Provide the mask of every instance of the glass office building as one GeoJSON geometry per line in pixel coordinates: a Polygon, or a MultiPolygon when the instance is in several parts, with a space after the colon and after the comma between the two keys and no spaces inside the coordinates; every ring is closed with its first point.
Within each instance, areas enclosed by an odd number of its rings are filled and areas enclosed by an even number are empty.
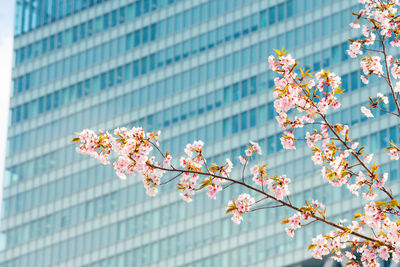
{"type": "Polygon", "coordinates": [[[399,167],[397,162],[391,162],[382,149],[399,135],[398,123],[387,115],[376,113],[377,120],[368,121],[360,114],[359,105],[368,103],[368,95],[376,95],[380,84],[372,82],[367,88],[360,83],[359,61],[349,59],[345,52],[348,46],[347,37],[357,38],[361,34],[347,26],[352,21],[351,12],[359,9],[358,1],[334,0],[16,0],[13,76],[2,214],[2,245],[0,253],[0,265],[5,267],[42,266],[279,266],[291,265],[309,259],[311,255],[305,251],[312,235],[329,229],[318,223],[297,232],[294,239],[288,238],[280,221],[290,212],[284,209],[267,210],[247,214],[239,227],[225,213],[226,203],[243,190],[234,186],[210,201],[204,193],[199,193],[189,205],[180,199],[173,183],[168,184],[156,198],[146,196],[140,177],[132,177],[124,181],[119,180],[110,166],[102,166],[95,160],[78,154],[69,142],[76,132],[84,128],[109,129],[121,126],[142,126],[147,130],[162,129],[162,149],[179,154],[187,143],[197,139],[205,140],[207,161],[221,163],[228,157],[238,166],[237,156],[242,153],[249,139],[259,142],[264,151],[263,158],[274,172],[287,174],[292,180],[292,200],[300,205],[302,199],[317,199],[328,205],[330,219],[347,218],[362,204],[344,188],[333,190],[318,175],[320,170],[312,165],[308,148],[300,145],[296,151],[283,151],[279,139],[281,132],[275,120],[272,101],[273,75],[268,69],[267,58],[274,48],[285,48],[304,65],[314,70],[328,68],[342,75],[342,83],[347,93],[342,99],[342,108],[329,117],[353,126],[352,135],[371,151],[378,151],[375,157],[389,173],[395,193],[398,188],[395,182],[399,167]]]}

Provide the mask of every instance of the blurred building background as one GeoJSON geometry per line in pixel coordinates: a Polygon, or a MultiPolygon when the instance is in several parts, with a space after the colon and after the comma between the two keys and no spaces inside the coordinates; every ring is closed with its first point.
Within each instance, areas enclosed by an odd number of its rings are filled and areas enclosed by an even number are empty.
{"type": "MultiPolygon", "coordinates": [[[[224,213],[227,202],[243,190],[238,187],[231,187],[214,201],[200,192],[189,205],[183,202],[176,191],[176,183],[169,183],[156,198],[146,196],[140,177],[132,177],[124,181],[119,180],[110,166],[102,166],[95,160],[76,153],[69,141],[83,128],[110,129],[120,126],[142,126],[147,130],[162,130],[162,148],[178,155],[189,141],[200,139],[207,143],[206,152],[210,162],[224,163],[225,158],[231,158],[236,166],[249,139],[259,142],[263,149],[263,157],[273,172],[287,174],[292,180],[292,201],[301,206],[303,199],[317,199],[327,205],[330,219],[349,218],[362,202],[353,198],[346,188],[333,189],[319,177],[320,170],[312,164],[308,148],[300,145],[296,151],[283,151],[279,140],[281,132],[275,120],[272,99],[273,76],[266,61],[273,48],[285,48],[304,65],[314,70],[327,68],[342,75],[342,83],[347,93],[342,99],[342,108],[329,116],[336,122],[343,122],[353,126],[352,136],[376,153],[375,158],[390,175],[391,182],[397,180],[399,162],[390,163],[383,149],[390,139],[398,138],[398,122],[385,115],[376,113],[377,120],[367,121],[361,116],[359,106],[368,104],[368,95],[374,96],[382,89],[373,79],[368,87],[362,87],[358,60],[350,60],[344,51],[348,48],[347,38],[357,38],[361,34],[347,26],[352,20],[351,12],[359,10],[358,1],[338,0],[47,0],[16,0],[13,77],[2,215],[2,249],[0,253],[0,265],[7,267],[34,266],[257,266],[286,266],[308,261],[312,255],[305,251],[312,236],[330,229],[321,224],[314,224],[296,232],[295,239],[288,238],[280,222],[290,211],[283,209],[271,209],[247,214],[239,227],[224,213]]],[[[300,134],[311,129],[300,129],[300,134]]],[[[394,184],[393,191],[400,189],[394,184]]]]}

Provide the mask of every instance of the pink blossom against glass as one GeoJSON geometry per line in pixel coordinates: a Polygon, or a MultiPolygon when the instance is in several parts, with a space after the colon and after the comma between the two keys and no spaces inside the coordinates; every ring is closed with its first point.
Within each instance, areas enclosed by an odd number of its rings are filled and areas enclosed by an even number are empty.
{"type": "Polygon", "coordinates": [[[169,153],[165,158],[163,162],[163,165],[169,167],[171,166],[171,163],[172,157],[169,153]]]}
{"type": "Polygon", "coordinates": [[[355,58],[358,56],[356,55],[361,55],[364,53],[361,50],[361,43],[357,42],[353,42],[349,47],[348,51],[347,49],[346,51],[351,58],[355,58]]]}
{"type": "Polygon", "coordinates": [[[249,157],[250,157],[255,153],[261,155],[262,153],[262,151],[258,143],[252,141],[248,141],[250,142],[250,146],[249,144],[248,147],[245,151],[246,158],[244,159],[242,159],[239,157],[240,162],[243,164],[245,164],[249,157]]]}
{"type": "Polygon", "coordinates": [[[360,109],[363,114],[368,118],[373,118],[374,116],[371,111],[371,110],[365,107],[366,106],[361,106],[361,107],[360,109]]]}
{"type": "Polygon", "coordinates": [[[303,215],[299,212],[296,213],[290,217],[286,217],[288,218],[282,223],[287,223],[289,227],[287,228],[285,228],[285,230],[289,237],[294,237],[294,231],[297,229],[301,228],[301,217],[303,215]]]}
{"type": "Polygon", "coordinates": [[[292,150],[296,148],[294,144],[295,139],[292,131],[285,131],[280,140],[284,149],[292,150]]]}
{"type": "MultiPolygon", "coordinates": [[[[257,164],[251,167],[250,172],[255,186],[245,179],[245,169],[254,154],[262,154],[260,146],[252,140],[244,152],[245,156],[238,157],[243,167],[241,180],[229,177],[234,166],[228,158],[222,165],[207,162],[203,154],[204,143],[199,140],[185,146],[179,169],[171,165],[172,157],[168,152],[164,154],[160,150],[158,140],[161,132],[146,132],[141,128],[116,128],[112,134],[101,132],[97,134],[90,130],[83,130],[73,141],[79,144],[77,151],[100,160],[104,164],[110,164],[110,152],[117,153],[112,165],[120,179],[125,179],[129,176],[141,177],[147,194],[153,196],[157,194],[160,186],[175,179],[179,180],[178,189],[183,200],[189,203],[197,191],[204,189],[209,198],[216,199],[218,193],[224,189],[221,184],[228,181],[233,184],[243,185],[265,197],[256,202],[249,194],[242,194],[228,203],[226,213],[232,213],[232,220],[239,225],[243,219],[243,214],[250,211],[256,203],[268,198],[296,211],[291,217],[287,217],[285,221],[288,225],[284,231],[293,238],[295,230],[309,223],[301,224],[311,219],[321,221],[335,227],[331,232],[314,237],[309,248],[316,259],[330,254],[337,261],[347,260],[347,266],[376,266],[378,259],[400,261],[400,226],[397,221],[392,221],[394,216],[400,216],[400,206],[389,188],[385,188],[389,173],[380,172],[379,165],[371,162],[374,154],[366,154],[364,148],[350,138],[348,125],[331,123],[328,115],[331,108],[336,109],[341,106],[339,95],[343,93],[340,76],[322,69],[313,74],[309,70],[298,67],[298,63],[288,52],[276,50],[278,57],[268,57],[269,68],[280,75],[274,79],[273,104],[277,114],[276,119],[284,132],[280,139],[284,149],[296,149],[294,142],[305,141],[312,152],[311,159],[315,165],[321,165],[321,175],[333,186],[345,185],[351,193],[357,196],[361,193],[368,202],[364,207],[364,213],[357,213],[348,225],[343,219],[336,223],[325,217],[326,207],[316,199],[301,207],[294,206],[289,199],[289,187],[290,179],[283,175],[268,175],[265,165],[257,164]],[[302,137],[295,138],[294,130],[311,125],[320,125],[320,129],[316,127],[302,137]],[[179,172],[176,176],[160,183],[166,171],[179,172]],[[388,198],[375,202],[378,192],[384,193],[388,198]],[[160,163],[150,152],[160,153],[160,163]]],[[[365,54],[360,63],[363,73],[360,78],[363,83],[368,84],[371,76],[383,77],[387,81],[394,93],[400,93],[400,83],[389,79],[400,79],[400,63],[386,52],[384,44],[389,43],[393,46],[400,46],[400,20],[396,14],[399,0],[388,0],[384,2],[376,0],[359,0],[364,6],[350,26],[361,30],[361,40],[351,40],[347,53],[352,57],[365,54]],[[370,47],[377,40],[381,45],[370,47]]],[[[388,104],[391,93],[387,96],[379,92],[368,107],[361,107],[361,112],[369,118],[374,118],[372,111],[377,108],[385,112],[385,106],[378,103],[388,104]]],[[[399,160],[399,148],[392,142],[386,149],[391,159],[399,160]]],[[[391,115],[398,115],[392,110],[388,111],[391,115]]]]}
{"type": "MultiPolygon", "coordinates": [[[[211,174],[214,174],[222,177],[229,178],[229,174],[230,174],[233,168],[233,164],[230,159],[226,159],[226,163],[220,166],[213,164],[212,165],[208,170],[211,174]]],[[[222,178],[215,177],[213,180],[214,181],[217,183],[223,183],[227,182],[227,180],[222,178]]]]}
{"type": "Polygon", "coordinates": [[[316,165],[320,165],[321,167],[324,161],[324,158],[322,153],[318,151],[319,152],[315,152],[311,158],[313,162],[316,165]]]}
{"type": "Polygon", "coordinates": [[[266,166],[266,164],[264,165],[257,164],[250,169],[250,172],[253,176],[252,180],[253,178],[254,183],[260,186],[263,186],[269,184],[271,181],[267,175],[266,166]]]}
{"type": "Polygon", "coordinates": [[[348,25],[351,25],[349,26],[355,29],[360,28],[360,24],[357,22],[352,22],[348,25]]]}
{"type": "Polygon", "coordinates": [[[364,163],[369,164],[371,162],[374,155],[373,153],[366,155],[364,159],[364,163]]]}
{"type": "Polygon", "coordinates": [[[246,164],[247,160],[247,159],[242,156],[238,156],[239,161],[242,165],[246,164]]]}
{"type": "Polygon", "coordinates": [[[236,224],[240,224],[242,219],[242,214],[250,211],[251,206],[255,204],[255,201],[253,197],[246,193],[242,193],[244,194],[240,194],[236,201],[234,198],[233,200],[228,202],[226,213],[232,213],[232,219],[236,224]]]}
{"type": "Polygon", "coordinates": [[[378,76],[382,76],[383,74],[383,68],[380,62],[381,58],[377,56],[367,56],[369,57],[365,57],[361,60],[360,65],[362,69],[364,74],[368,76],[372,74],[374,74],[378,76]]]}
{"type": "Polygon", "coordinates": [[[325,205],[324,205],[317,200],[312,200],[312,204],[314,207],[314,208],[318,209],[325,210],[325,205]]]}
{"type": "Polygon", "coordinates": [[[396,39],[397,40],[394,40],[390,42],[391,46],[396,47],[400,47],[400,40],[396,39]]]}
{"type": "Polygon", "coordinates": [[[398,79],[400,78],[400,67],[397,63],[397,62],[395,63],[391,69],[391,73],[393,77],[393,78],[398,79]]]}
{"type": "Polygon", "coordinates": [[[311,148],[314,147],[315,143],[316,142],[322,139],[322,135],[317,132],[313,134],[312,134],[308,132],[306,134],[306,141],[307,145],[311,148]]]}
{"type": "Polygon", "coordinates": [[[369,80],[367,76],[361,75],[360,77],[361,81],[365,84],[368,84],[369,82],[369,80]]]}
{"type": "Polygon", "coordinates": [[[207,187],[208,191],[207,192],[208,197],[212,199],[216,199],[216,194],[221,191],[222,191],[222,187],[218,184],[212,184],[207,187]]]}
{"type": "Polygon", "coordinates": [[[399,149],[393,148],[389,150],[389,155],[391,160],[399,160],[399,149]]]}
{"type": "Polygon", "coordinates": [[[272,180],[268,183],[268,190],[273,193],[275,197],[279,200],[282,200],[284,197],[289,195],[290,193],[288,186],[291,181],[291,180],[284,175],[279,176],[275,175],[273,178],[269,178],[272,180]]]}
{"type": "Polygon", "coordinates": [[[387,66],[390,67],[390,65],[392,65],[394,61],[394,60],[393,56],[389,55],[388,55],[386,59],[387,66]]]}
{"type": "Polygon", "coordinates": [[[373,201],[375,199],[376,195],[372,190],[369,190],[369,191],[362,194],[365,199],[369,201],[373,201]]]}

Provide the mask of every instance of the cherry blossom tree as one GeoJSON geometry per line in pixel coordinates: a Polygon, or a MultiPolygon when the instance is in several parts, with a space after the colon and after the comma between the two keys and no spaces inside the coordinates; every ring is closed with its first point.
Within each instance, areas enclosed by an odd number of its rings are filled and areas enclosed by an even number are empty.
{"type": "MultiPolygon", "coordinates": [[[[287,207],[293,211],[292,215],[283,219],[282,223],[287,225],[285,232],[292,237],[297,229],[314,222],[326,224],[335,229],[327,233],[321,233],[312,239],[308,249],[312,251],[312,256],[318,260],[327,255],[338,261],[346,260],[348,266],[379,266],[378,259],[400,261],[400,206],[391,189],[385,185],[389,175],[381,171],[378,163],[374,162],[373,155],[364,152],[365,148],[352,139],[351,131],[347,125],[335,124],[328,119],[329,111],[340,108],[339,96],[345,92],[341,87],[341,78],[333,72],[322,70],[314,74],[300,66],[299,62],[284,50],[276,51],[277,55],[268,57],[269,66],[277,75],[273,92],[276,117],[280,127],[285,131],[280,139],[284,149],[294,150],[299,142],[305,142],[310,149],[312,162],[321,167],[321,177],[335,187],[346,187],[353,195],[366,199],[367,203],[360,212],[355,214],[351,222],[342,221],[336,222],[330,221],[326,216],[326,207],[317,200],[304,200],[304,206],[294,206],[290,199],[290,179],[284,174],[271,174],[264,163],[253,164],[252,159],[263,153],[257,143],[250,141],[243,157],[239,155],[242,177],[232,177],[233,164],[229,158],[221,164],[207,162],[203,152],[203,141],[195,141],[184,148],[184,156],[179,159],[179,164],[173,164],[173,156],[168,152],[163,152],[159,145],[160,131],[146,133],[141,127],[131,129],[121,128],[115,129],[113,134],[100,131],[98,134],[91,130],[83,130],[72,141],[78,143],[77,152],[99,159],[103,164],[110,164],[112,152],[117,156],[112,165],[120,179],[127,179],[127,175],[140,174],[147,194],[154,197],[162,185],[179,180],[177,188],[184,202],[192,202],[192,196],[204,190],[210,199],[215,199],[228,187],[234,184],[241,186],[247,192],[234,197],[227,204],[226,213],[231,214],[233,223],[240,224],[246,213],[257,209],[287,207]],[[304,136],[297,137],[297,129],[311,124],[313,130],[304,136]],[[264,207],[263,202],[267,200],[276,201],[276,206],[264,207]],[[169,179],[164,178],[167,172],[176,175],[169,179]],[[382,201],[375,201],[377,195],[382,195],[382,201]],[[251,180],[245,178],[249,171],[252,176],[251,180]]],[[[398,0],[359,0],[364,6],[355,16],[355,21],[349,25],[353,28],[360,28],[363,36],[358,40],[351,40],[347,53],[353,58],[361,56],[360,64],[363,74],[360,78],[366,85],[372,77],[383,79],[388,88],[388,96],[378,92],[376,97],[369,97],[370,105],[360,107],[361,112],[368,118],[372,118],[375,109],[393,116],[395,120],[400,118],[399,94],[400,86],[400,62],[388,53],[400,45],[400,18],[397,14],[398,0]],[[389,99],[395,103],[395,111],[389,110],[387,106],[389,99]]],[[[399,147],[393,139],[386,149],[391,160],[399,160],[399,147]]]]}

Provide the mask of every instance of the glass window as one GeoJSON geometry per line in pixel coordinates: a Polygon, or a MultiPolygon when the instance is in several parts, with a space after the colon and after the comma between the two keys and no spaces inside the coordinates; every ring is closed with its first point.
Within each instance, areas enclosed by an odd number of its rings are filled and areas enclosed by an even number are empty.
{"type": "Polygon", "coordinates": [[[383,129],[385,130],[380,131],[380,148],[383,149],[387,147],[388,147],[389,143],[388,142],[387,129],[383,129]]]}
{"type": "Polygon", "coordinates": [[[250,127],[252,127],[256,126],[257,122],[257,110],[258,109],[254,108],[250,110],[250,127]]]}
{"type": "Polygon", "coordinates": [[[351,91],[358,90],[356,89],[360,86],[358,86],[359,76],[358,71],[355,71],[351,73],[351,91]]]}
{"type": "Polygon", "coordinates": [[[274,6],[268,9],[269,19],[269,25],[271,25],[275,23],[276,21],[276,7],[274,6]]]}
{"type": "Polygon", "coordinates": [[[224,96],[224,104],[226,105],[230,103],[231,103],[232,99],[232,87],[230,86],[226,86],[228,87],[225,87],[223,92],[224,96]]]}
{"type": "Polygon", "coordinates": [[[233,31],[233,23],[231,23],[225,26],[225,40],[226,42],[231,40],[232,39],[233,31]]]}
{"type": "Polygon", "coordinates": [[[241,125],[240,129],[243,130],[247,129],[248,119],[247,120],[248,115],[247,110],[246,112],[242,112],[240,116],[241,124],[241,125]]]}
{"type": "Polygon", "coordinates": [[[234,37],[235,39],[240,37],[241,33],[241,21],[237,21],[235,22],[234,23],[234,37]]]}
{"type": "Polygon", "coordinates": [[[249,47],[242,50],[242,66],[244,67],[249,65],[250,59],[250,49],[249,47]]]}
{"type": "Polygon", "coordinates": [[[232,118],[232,134],[237,133],[239,130],[239,115],[234,115],[232,118]]]}
{"type": "Polygon", "coordinates": [[[239,100],[239,83],[235,83],[234,85],[233,83],[232,90],[232,101],[235,101],[239,100]]]}
{"type": "Polygon", "coordinates": [[[206,105],[206,96],[204,95],[198,98],[198,114],[200,114],[204,113],[206,105]]]}
{"type": "Polygon", "coordinates": [[[138,47],[141,43],[140,36],[140,30],[136,30],[134,33],[134,47],[138,47]]]}
{"type": "Polygon", "coordinates": [[[145,27],[142,30],[142,43],[145,44],[149,41],[149,26],[145,27]]]}
{"type": "Polygon", "coordinates": [[[223,120],[223,136],[226,137],[230,135],[231,134],[231,130],[232,128],[230,118],[227,118],[223,120]]]}

